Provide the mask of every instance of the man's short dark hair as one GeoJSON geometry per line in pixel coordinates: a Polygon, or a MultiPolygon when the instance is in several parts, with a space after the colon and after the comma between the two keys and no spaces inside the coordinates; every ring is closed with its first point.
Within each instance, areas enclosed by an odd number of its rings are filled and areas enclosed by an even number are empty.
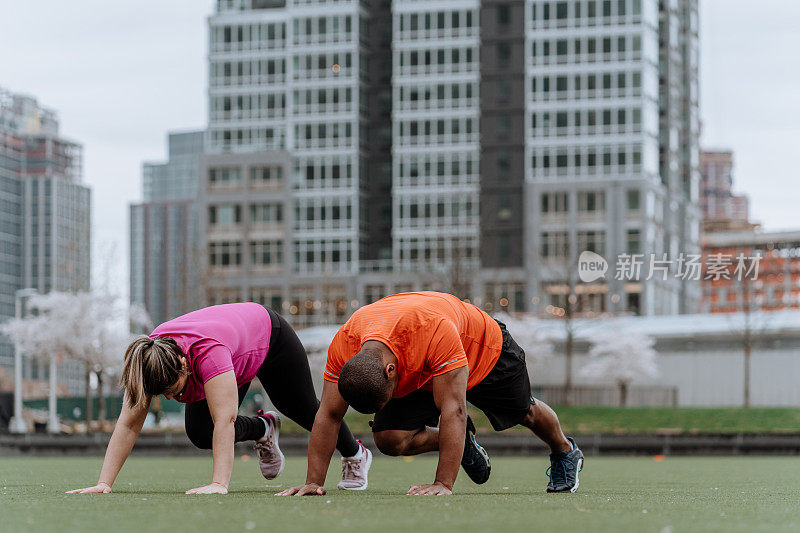
{"type": "Polygon", "coordinates": [[[384,403],[390,399],[392,391],[391,383],[386,374],[380,350],[362,350],[344,364],[340,372],[338,382],[338,390],[344,400],[358,412],[367,414],[376,413],[384,403]]]}

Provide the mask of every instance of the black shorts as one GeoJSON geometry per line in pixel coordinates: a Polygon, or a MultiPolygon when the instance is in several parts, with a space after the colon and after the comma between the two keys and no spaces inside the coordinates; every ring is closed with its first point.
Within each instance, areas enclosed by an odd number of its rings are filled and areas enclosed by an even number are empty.
{"type": "MultiPolygon", "coordinates": [[[[501,329],[503,342],[500,357],[488,375],[480,383],[465,392],[467,401],[485,413],[495,430],[501,431],[519,424],[525,416],[534,401],[531,395],[531,388],[523,350],[512,338],[503,323],[497,321],[501,329]]],[[[431,391],[420,389],[402,397],[390,400],[388,404],[375,415],[372,431],[377,432],[388,430],[414,430],[426,426],[437,427],[440,412],[436,405],[431,391]]]]}

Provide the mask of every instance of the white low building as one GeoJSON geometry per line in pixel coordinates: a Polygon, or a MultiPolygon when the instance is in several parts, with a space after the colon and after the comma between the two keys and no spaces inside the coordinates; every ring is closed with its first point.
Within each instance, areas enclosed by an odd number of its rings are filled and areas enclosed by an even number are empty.
{"type": "MultiPolygon", "coordinates": [[[[800,406],[800,390],[797,386],[797,378],[800,373],[800,311],[781,311],[746,314],[682,315],[663,317],[628,317],[603,320],[575,319],[574,382],[576,386],[600,384],[580,375],[580,369],[586,362],[591,339],[605,328],[641,331],[655,337],[660,374],[658,378],[633,381],[632,387],[651,386],[677,388],[677,404],[681,406],[741,406],[744,400],[745,340],[748,330],[752,338],[752,352],[750,364],[750,406],[800,406]]],[[[536,322],[555,343],[554,356],[537,362],[531,368],[533,386],[555,386],[564,384],[566,361],[563,349],[566,332],[563,321],[558,320],[536,322]]]]}

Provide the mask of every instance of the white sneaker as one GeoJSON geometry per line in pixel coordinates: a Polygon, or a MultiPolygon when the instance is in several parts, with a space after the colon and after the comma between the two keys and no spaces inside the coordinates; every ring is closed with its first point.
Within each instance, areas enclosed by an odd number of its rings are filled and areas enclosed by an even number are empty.
{"type": "Polygon", "coordinates": [[[336,487],[341,490],[352,490],[356,491],[365,490],[368,485],[368,473],[372,460],[372,453],[358,441],[363,453],[359,459],[342,457],[342,478],[336,487]]]}

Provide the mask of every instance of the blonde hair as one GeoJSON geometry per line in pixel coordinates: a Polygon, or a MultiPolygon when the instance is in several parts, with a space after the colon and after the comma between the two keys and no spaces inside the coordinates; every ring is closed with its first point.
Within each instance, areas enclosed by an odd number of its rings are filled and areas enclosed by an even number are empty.
{"type": "Polygon", "coordinates": [[[134,408],[143,406],[149,397],[162,394],[178,381],[181,376],[187,373],[182,369],[181,358],[185,356],[173,338],[165,337],[158,337],[152,338],[143,335],[138,337],[130,343],[126,351],[120,379],[120,383],[125,392],[125,396],[129,406],[134,408]]]}

